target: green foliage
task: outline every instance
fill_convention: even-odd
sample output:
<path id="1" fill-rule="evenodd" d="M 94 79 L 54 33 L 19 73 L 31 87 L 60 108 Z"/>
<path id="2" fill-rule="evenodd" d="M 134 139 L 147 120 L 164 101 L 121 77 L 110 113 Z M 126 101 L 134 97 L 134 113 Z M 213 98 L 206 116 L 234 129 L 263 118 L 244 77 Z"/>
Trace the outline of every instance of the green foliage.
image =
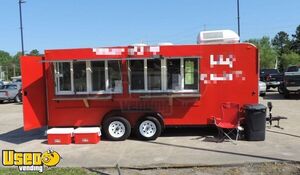
<path id="1" fill-rule="evenodd" d="M 296 65 L 300 64 L 300 24 L 296 29 L 295 34 L 292 34 L 292 40 L 286 32 L 282 31 L 278 32 L 274 38 L 270 41 L 269 37 L 265 36 L 259 39 L 250 39 L 245 42 L 252 43 L 258 47 L 260 56 L 260 68 L 272 68 L 279 67 L 279 70 L 282 71 L 288 67 L 286 66 L 292 65 Z M 15 75 L 20 75 L 20 66 L 19 59 L 21 55 L 20 52 L 13 56 L 8 53 L 4 51 L 0 50 L 0 80 L 1 78 L 1 71 L 6 73 L 4 79 L 9 80 L 10 76 L 11 77 Z M 37 49 L 31 51 L 26 55 L 37 56 L 42 56 Z"/>
<path id="2" fill-rule="evenodd" d="M 259 49 L 260 61 L 260 67 L 263 68 L 274 68 L 276 63 L 277 54 L 275 50 L 272 46 L 269 37 L 267 37 L 265 36 L 260 39 L 251 39 L 245 42 L 253 43 L 251 44 L 257 45 L 255 46 Z"/>
<path id="3" fill-rule="evenodd" d="M 285 64 L 282 56 L 284 55 L 282 54 L 286 54 L 290 53 L 291 49 L 291 42 L 289 38 L 289 36 L 286 32 L 282 31 L 281 31 L 277 33 L 277 34 L 272 41 L 272 43 L 278 54 L 278 67 L 280 71 L 284 71 L 285 67 Z"/>
<path id="4" fill-rule="evenodd" d="M 17 55 L 12 56 L 8 53 L 4 51 L 0 51 L 0 79 L 8 80 L 11 78 L 9 77 L 20 75 L 20 69 L 19 56 L 22 54 L 20 53 L 15 54 Z"/>
<path id="5" fill-rule="evenodd" d="M 282 56 L 282 54 L 290 52 L 291 44 L 291 40 L 290 42 L 289 36 L 286 32 L 282 31 L 278 32 L 277 34 L 272 41 L 272 44 L 280 56 L 281 54 Z"/>
<path id="6" fill-rule="evenodd" d="M 298 54 L 294 52 L 289 52 L 291 53 L 283 54 L 282 57 L 282 63 L 285 70 L 288 66 L 295 65 L 299 65 L 300 63 L 300 54 Z"/>
<path id="7" fill-rule="evenodd" d="M 291 40 L 289 36 L 290 35 L 283 31 L 278 32 L 274 38 L 273 37 L 272 42 L 270 42 L 270 38 L 265 36 L 260 39 L 251 39 L 245 42 L 249 42 L 252 43 L 258 47 L 260 55 L 260 67 L 263 68 L 273 68 L 278 67 L 279 71 L 284 71 L 288 66 L 292 65 L 296 65 L 300 64 L 300 58 L 299 60 L 300 50 L 300 25 L 299 25 L 296 30 L 295 34 L 292 35 L 293 39 Z"/>
<path id="8" fill-rule="evenodd" d="M 9 53 L 4 51 L 0 50 L 0 65 L 5 66 L 8 64 L 9 64 L 10 61 L 12 57 L 11 57 Z"/>
<path id="9" fill-rule="evenodd" d="M 297 53 L 300 54 L 300 25 L 299 25 L 296 30 L 295 34 L 293 35 L 291 36 L 293 36 L 292 45 L 292 50 Z"/>
<path id="10" fill-rule="evenodd" d="M 29 55 L 28 53 L 27 55 L 34 56 L 40 56 L 41 55 L 37 49 L 33 49 L 35 50 L 30 51 Z"/>
<path id="11" fill-rule="evenodd" d="M 10 80 L 10 77 L 15 76 L 17 76 L 21 74 L 20 69 L 20 57 L 22 54 L 23 53 L 19 52 L 15 55 L 12 56 L 7 52 L 0 50 L 0 79 L 9 80 Z M 28 55 L 35 56 L 39 56 L 41 55 L 37 49 L 35 49 L 31 51 L 30 52 Z M 1 72 L 3 72 L 2 74 L 1 76 Z"/>

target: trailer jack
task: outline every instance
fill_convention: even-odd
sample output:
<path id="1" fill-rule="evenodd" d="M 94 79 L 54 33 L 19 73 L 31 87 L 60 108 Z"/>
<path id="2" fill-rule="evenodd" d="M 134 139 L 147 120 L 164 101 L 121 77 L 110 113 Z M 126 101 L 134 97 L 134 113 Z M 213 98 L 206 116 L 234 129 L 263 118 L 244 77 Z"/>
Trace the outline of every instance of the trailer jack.
<path id="1" fill-rule="evenodd" d="M 273 127 L 272 126 L 272 122 L 275 121 L 277 121 L 277 125 L 275 125 L 273 126 L 281 129 L 285 129 L 282 127 L 280 127 L 280 120 L 283 119 L 287 119 L 287 117 L 281 116 L 274 116 L 273 118 L 272 113 L 272 109 L 273 107 L 272 102 L 268 102 L 267 104 L 269 111 L 269 117 L 266 118 L 266 121 L 269 122 L 269 128 Z"/>

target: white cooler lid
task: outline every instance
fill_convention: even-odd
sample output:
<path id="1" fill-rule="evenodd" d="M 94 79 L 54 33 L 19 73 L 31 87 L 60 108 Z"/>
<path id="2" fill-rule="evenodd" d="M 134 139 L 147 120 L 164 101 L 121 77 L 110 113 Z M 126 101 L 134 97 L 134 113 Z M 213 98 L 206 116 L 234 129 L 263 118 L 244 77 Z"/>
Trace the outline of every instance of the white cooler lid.
<path id="1" fill-rule="evenodd" d="M 47 134 L 72 134 L 74 132 L 74 128 L 52 128 L 47 130 Z"/>
<path id="2" fill-rule="evenodd" d="M 80 133 L 99 133 L 100 136 L 101 134 L 100 127 L 80 127 L 74 130 L 75 135 L 77 132 L 77 134 Z"/>

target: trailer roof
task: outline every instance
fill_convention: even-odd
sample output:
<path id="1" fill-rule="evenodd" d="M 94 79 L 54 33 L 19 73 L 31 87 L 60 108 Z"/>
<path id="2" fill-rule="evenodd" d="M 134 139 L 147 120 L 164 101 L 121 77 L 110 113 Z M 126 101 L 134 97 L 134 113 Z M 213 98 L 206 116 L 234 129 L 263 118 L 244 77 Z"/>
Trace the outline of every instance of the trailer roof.
<path id="1" fill-rule="evenodd" d="M 45 50 L 45 62 L 54 61 L 65 61 L 84 60 L 107 59 L 123 59 L 146 58 L 151 58 L 170 57 L 176 57 L 188 56 L 190 57 L 199 56 L 206 50 L 213 47 L 218 46 L 224 46 L 224 48 L 235 47 L 243 45 L 248 45 L 252 47 L 256 47 L 254 45 L 247 43 L 234 43 L 230 44 L 197 44 L 175 45 L 156 45 L 152 46 L 148 45 L 135 45 L 123 46 L 107 47 L 85 48 L 77 48 L 61 49 L 57 49 Z"/>

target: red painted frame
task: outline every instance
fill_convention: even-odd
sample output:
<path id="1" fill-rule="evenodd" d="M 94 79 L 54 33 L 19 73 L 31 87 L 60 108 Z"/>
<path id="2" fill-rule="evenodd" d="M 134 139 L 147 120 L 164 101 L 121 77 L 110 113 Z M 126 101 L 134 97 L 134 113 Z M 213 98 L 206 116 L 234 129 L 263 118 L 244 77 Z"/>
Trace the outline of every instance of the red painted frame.
<path id="1" fill-rule="evenodd" d="M 223 103 L 236 103 L 241 107 L 245 104 L 258 104 L 258 52 L 256 47 L 247 43 L 237 43 L 235 44 L 195 45 L 181 45 L 159 46 L 159 52 L 154 53 L 149 50 L 149 46 L 145 46 L 142 55 L 133 54 L 129 52 L 134 46 L 116 47 L 109 48 L 123 49 L 123 52 L 118 55 L 114 55 L 96 54 L 92 48 L 78 49 L 46 50 L 44 60 L 45 72 L 43 72 L 46 83 L 44 87 L 47 95 L 46 108 L 42 108 L 47 111 L 47 125 L 52 127 L 57 126 L 100 126 L 103 118 L 109 111 L 122 109 L 135 108 L 136 104 L 144 105 L 161 114 L 166 126 L 175 125 L 206 125 L 211 123 L 211 117 L 219 117 L 223 114 L 221 107 Z M 199 58 L 199 78 L 202 77 L 199 84 L 200 90 L 200 97 L 172 98 L 167 97 L 146 99 L 140 99 L 144 94 L 129 93 L 128 89 L 127 58 L 150 58 L 156 55 L 161 56 L 165 59 L 172 57 L 195 57 Z M 86 107 L 83 100 L 64 100 L 55 95 L 55 89 L 53 61 L 80 60 L 122 59 L 122 66 L 123 94 L 113 94 L 111 100 L 87 100 L 89 107 Z M 130 122 L 133 127 L 136 121 L 145 112 L 127 112 L 123 113 Z M 233 67 L 226 65 L 212 65 L 212 55 L 216 64 L 220 64 L 219 55 L 224 55 L 224 61 L 228 56 L 233 63 Z M 233 80 L 217 81 L 208 81 L 212 75 L 215 76 L 222 76 L 225 74 L 232 74 Z M 41 108 L 41 104 L 37 103 L 30 106 L 24 103 L 24 108 Z M 24 116 L 25 123 L 33 124 L 31 118 Z M 25 71 L 22 79 L 30 78 Z M 37 115 L 36 118 L 41 118 L 46 117 Z M 34 127 L 25 127 L 26 130 Z M 108 95 L 99 95 L 103 97 Z M 67 98 L 71 96 L 63 96 Z M 40 75 L 40 72 L 35 73 Z"/>

